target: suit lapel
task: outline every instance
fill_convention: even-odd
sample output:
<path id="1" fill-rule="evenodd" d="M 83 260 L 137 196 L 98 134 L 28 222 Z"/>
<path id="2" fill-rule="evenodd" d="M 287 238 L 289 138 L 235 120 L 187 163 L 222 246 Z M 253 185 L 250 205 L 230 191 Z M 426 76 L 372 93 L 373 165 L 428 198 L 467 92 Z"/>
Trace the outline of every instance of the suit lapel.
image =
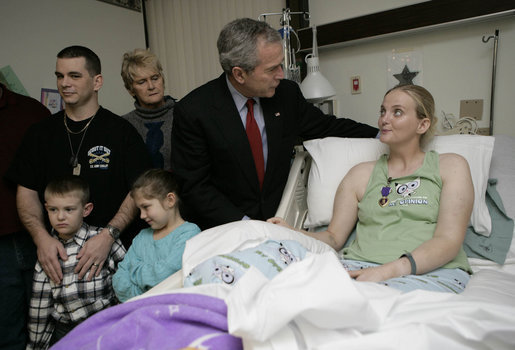
<path id="1" fill-rule="evenodd" d="M 215 119 L 221 133 L 226 140 L 230 140 L 231 145 L 230 149 L 238 161 L 243 172 L 250 186 L 259 190 L 259 183 L 250 147 L 245 130 L 238 111 L 226 83 L 224 73 L 218 80 L 220 87 L 216 92 L 214 97 L 215 103 Z"/>

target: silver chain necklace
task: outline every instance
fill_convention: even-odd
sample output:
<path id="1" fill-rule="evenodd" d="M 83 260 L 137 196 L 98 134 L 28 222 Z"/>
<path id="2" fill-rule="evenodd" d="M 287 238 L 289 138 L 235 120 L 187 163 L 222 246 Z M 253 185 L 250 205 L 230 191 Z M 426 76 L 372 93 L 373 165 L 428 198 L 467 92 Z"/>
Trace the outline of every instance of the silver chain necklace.
<path id="1" fill-rule="evenodd" d="M 74 132 L 68 128 L 67 121 L 66 122 L 67 116 L 65 111 L 64 114 L 64 123 L 69 143 L 70 149 L 72 155 L 70 159 L 69 163 L 73 168 L 73 175 L 79 176 L 81 171 L 81 165 L 78 161 L 78 155 L 86 134 L 89 127 L 91 123 L 95 117 L 98 111 L 93 115 L 88 123 L 78 132 Z M 76 152 L 74 151 L 71 140 L 70 134 L 78 134 L 83 133 L 79 145 Z"/>

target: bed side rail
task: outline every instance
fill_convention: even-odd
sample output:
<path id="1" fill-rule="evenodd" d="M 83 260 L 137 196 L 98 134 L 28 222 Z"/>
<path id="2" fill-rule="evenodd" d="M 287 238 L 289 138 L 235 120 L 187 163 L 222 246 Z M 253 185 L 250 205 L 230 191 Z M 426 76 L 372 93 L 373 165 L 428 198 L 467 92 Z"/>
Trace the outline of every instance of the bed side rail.
<path id="1" fill-rule="evenodd" d="M 276 216 L 283 218 L 287 223 L 297 229 L 301 229 L 307 215 L 307 183 L 309 172 L 311 165 L 311 157 L 303 146 L 296 146 L 294 159 L 290 170 L 288 179 L 277 211 Z"/>

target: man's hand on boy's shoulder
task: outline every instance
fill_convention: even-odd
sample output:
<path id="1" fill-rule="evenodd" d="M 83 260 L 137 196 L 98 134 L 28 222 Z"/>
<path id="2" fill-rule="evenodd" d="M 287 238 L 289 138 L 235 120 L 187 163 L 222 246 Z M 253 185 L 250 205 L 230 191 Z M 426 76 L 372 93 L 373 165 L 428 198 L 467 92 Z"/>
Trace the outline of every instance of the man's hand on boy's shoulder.
<path id="1" fill-rule="evenodd" d="M 110 251 L 114 240 L 109 233 L 108 229 L 104 228 L 95 236 L 87 240 L 77 255 L 78 263 L 75 269 L 75 273 L 79 273 L 78 278 L 81 279 L 85 276 L 88 271 L 90 271 L 87 277 L 88 282 L 92 280 L 94 276 L 98 276 L 100 273 Z"/>
<path id="2" fill-rule="evenodd" d="M 58 258 L 58 256 L 63 260 L 67 261 L 68 257 L 66 251 L 64 248 L 63 244 L 53 237 L 48 234 L 44 235 L 41 235 L 37 243 L 37 253 L 40 264 L 47 275 L 54 283 L 59 284 L 61 283 L 63 276 L 62 270 Z"/>

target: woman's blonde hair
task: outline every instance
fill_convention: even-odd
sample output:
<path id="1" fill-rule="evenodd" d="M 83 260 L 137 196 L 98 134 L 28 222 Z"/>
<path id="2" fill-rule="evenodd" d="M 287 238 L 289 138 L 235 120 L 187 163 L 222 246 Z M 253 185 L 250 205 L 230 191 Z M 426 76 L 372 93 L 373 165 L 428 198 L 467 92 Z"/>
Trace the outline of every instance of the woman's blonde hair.
<path id="1" fill-rule="evenodd" d="M 398 90 L 402 91 L 409 95 L 415 101 L 417 117 L 420 119 L 429 118 L 430 126 L 426 132 L 421 136 L 420 141 L 421 146 L 425 146 L 434 136 L 438 119 L 435 115 L 435 106 L 434 99 L 430 92 L 421 86 L 415 85 L 398 85 L 387 91 L 385 96 L 389 94 L 390 92 Z"/>
<path id="2" fill-rule="evenodd" d="M 132 85 L 134 81 L 135 69 L 139 67 L 152 69 L 162 77 L 164 87 L 164 79 L 162 66 L 157 56 L 147 49 L 137 48 L 130 52 L 126 52 L 123 56 L 121 72 L 122 79 L 125 87 L 128 91 L 132 91 Z"/>

